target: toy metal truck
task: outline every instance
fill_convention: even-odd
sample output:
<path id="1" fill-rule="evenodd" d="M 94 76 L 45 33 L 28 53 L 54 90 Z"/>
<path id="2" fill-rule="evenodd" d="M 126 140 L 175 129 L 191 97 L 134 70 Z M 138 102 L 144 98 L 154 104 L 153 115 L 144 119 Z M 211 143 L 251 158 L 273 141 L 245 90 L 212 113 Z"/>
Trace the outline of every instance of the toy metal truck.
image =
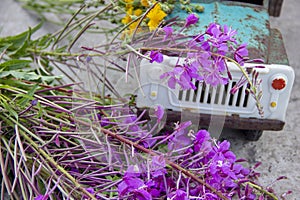
<path id="1" fill-rule="evenodd" d="M 258 112 L 253 98 L 246 91 L 246 84 L 234 94 L 230 93 L 231 88 L 235 85 L 242 75 L 241 71 L 232 63 L 228 63 L 232 76 L 232 80 L 226 85 L 221 85 L 215 87 L 199 82 L 193 81 L 198 89 L 184 91 L 177 89 L 172 89 L 168 88 L 166 81 L 159 78 L 159 74 L 162 74 L 170 69 L 174 65 L 178 58 L 174 57 L 165 56 L 162 63 L 153 64 L 146 60 L 143 60 L 140 65 L 140 79 L 143 92 L 139 92 L 137 99 L 137 108 L 149 108 L 155 105 L 161 105 L 166 109 L 167 115 L 167 122 L 175 122 L 180 120 L 183 111 L 189 113 L 189 117 L 199 119 L 199 126 L 209 126 L 212 120 L 224 120 L 224 127 L 243 130 L 245 135 L 248 140 L 258 140 L 264 130 L 282 130 L 285 123 L 285 116 L 294 79 L 294 70 L 288 65 L 288 61 L 281 35 L 278 30 L 270 28 L 269 15 L 274 15 L 278 17 L 282 1 L 253 1 L 252 4 L 238 1 L 200 1 L 206 10 L 202 13 L 199 13 L 200 19 L 200 24 L 192 30 L 204 30 L 206 25 L 213 21 L 221 24 L 223 23 L 233 27 L 238 33 L 239 41 L 248 43 L 250 58 L 263 58 L 267 64 L 263 64 L 264 68 L 257 69 L 262 80 L 261 89 L 263 93 L 261 103 L 264 109 L 264 113 L 263 118 Z M 173 11 L 184 19 L 185 13 L 177 10 Z M 248 62 L 245 67 L 254 65 Z"/>

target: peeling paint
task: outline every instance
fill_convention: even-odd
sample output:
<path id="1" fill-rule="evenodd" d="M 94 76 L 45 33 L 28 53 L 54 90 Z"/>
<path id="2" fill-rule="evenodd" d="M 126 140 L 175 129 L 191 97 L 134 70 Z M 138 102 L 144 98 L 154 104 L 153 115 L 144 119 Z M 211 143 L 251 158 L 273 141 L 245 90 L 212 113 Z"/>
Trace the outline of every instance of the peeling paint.
<path id="1" fill-rule="evenodd" d="M 271 34 L 268 10 L 264 6 L 238 2 L 227 1 L 207 1 L 200 4 L 205 7 L 205 11 L 201 13 L 197 13 L 200 18 L 199 22 L 196 27 L 194 27 L 186 32 L 188 34 L 198 34 L 205 31 L 207 25 L 213 22 L 223 25 L 227 25 L 238 31 L 236 38 L 239 43 L 248 43 L 249 55 L 250 59 L 260 58 L 264 59 L 267 63 L 281 61 L 278 63 L 287 63 L 287 58 L 281 37 L 277 35 Z M 180 8 L 176 8 L 171 17 L 179 16 L 180 19 L 185 19 L 189 13 L 183 12 Z"/>

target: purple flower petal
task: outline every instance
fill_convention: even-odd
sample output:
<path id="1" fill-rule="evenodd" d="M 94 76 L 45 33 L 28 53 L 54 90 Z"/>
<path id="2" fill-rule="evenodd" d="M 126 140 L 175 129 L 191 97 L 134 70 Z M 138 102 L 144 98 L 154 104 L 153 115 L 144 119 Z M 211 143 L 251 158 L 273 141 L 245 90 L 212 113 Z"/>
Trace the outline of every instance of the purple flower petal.
<path id="1" fill-rule="evenodd" d="M 197 23 L 199 19 L 196 15 L 192 13 L 193 14 L 188 15 L 187 19 L 186 17 L 186 22 L 185 27 L 189 27 L 189 26 Z"/>
<path id="2" fill-rule="evenodd" d="M 33 106 L 37 105 L 38 101 L 39 100 L 35 99 L 31 101 L 31 105 Z"/>
<path id="3" fill-rule="evenodd" d="M 135 199 L 142 200 L 152 200 L 152 195 L 150 193 L 143 189 L 139 189 L 134 192 Z"/>
<path id="4" fill-rule="evenodd" d="M 153 49 L 150 53 L 150 59 L 151 57 L 150 63 L 153 63 L 154 61 L 158 63 L 164 62 L 163 61 L 163 54 L 162 54 L 158 51 L 153 51 Z"/>
<path id="5" fill-rule="evenodd" d="M 158 122 L 160 122 L 164 115 L 164 108 L 161 106 L 159 105 L 155 107 L 155 114 L 158 120 Z"/>
<path id="6" fill-rule="evenodd" d="M 247 44 L 243 44 L 239 46 L 236 50 L 234 54 L 234 59 L 242 66 L 244 65 L 244 61 L 248 59 L 248 55 Z"/>
<path id="7" fill-rule="evenodd" d="M 95 194 L 95 193 L 94 189 L 90 187 L 91 188 L 86 188 L 86 191 L 90 193 L 91 194 Z"/>
<path id="8" fill-rule="evenodd" d="M 163 156 L 153 156 L 152 159 L 151 166 L 151 170 L 154 172 L 151 172 L 151 175 L 154 177 L 158 177 L 158 176 L 166 174 L 167 172 L 165 168 L 166 166 L 166 162 Z"/>
<path id="9" fill-rule="evenodd" d="M 164 40 L 165 40 L 170 37 L 172 36 L 173 32 L 173 28 L 168 26 L 164 27 L 163 29 L 165 33 L 165 35 Z"/>
<path id="10" fill-rule="evenodd" d="M 38 196 L 33 199 L 36 200 L 47 200 L 48 199 L 48 195 L 44 195 L 40 194 Z"/>

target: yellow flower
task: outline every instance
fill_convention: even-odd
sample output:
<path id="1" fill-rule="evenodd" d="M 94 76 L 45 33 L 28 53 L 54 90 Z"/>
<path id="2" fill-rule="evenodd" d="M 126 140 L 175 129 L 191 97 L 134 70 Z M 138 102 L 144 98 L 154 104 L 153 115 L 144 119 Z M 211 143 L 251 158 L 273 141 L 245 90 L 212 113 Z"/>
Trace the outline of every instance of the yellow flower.
<path id="1" fill-rule="evenodd" d="M 135 17 L 136 16 L 139 16 L 144 12 L 140 9 L 136 9 L 134 12 Z"/>
<path id="2" fill-rule="evenodd" d="M 132 21 L 132 20 L 131 16 L 127 14 L 122 20 L 121 22 L 126 25 L 127 24 Z"/>
<path id="3" fill-rule="evenodd" d="M 149 4 L 148 0 L 141 0 L 140 2 L 142 6 L 147 7 L 149 6 Z"/>
<path id="4" fill-rule="evenodd" d="M 156 4 L 154 8 L 147 14 L 147 16 L 149 19 L 148 26 L 150 29 L 150 31 L 155 30 L 159 24 L 167 15 L 161 8 L 160 4 Z"/>
<path id="5" fill-rule="evenodd" d="M 132 32 L 135 30 L 138 24 L 138 21 L 134 22 L 129 26 L 129 27 Z"/>
<path id="6" fill-rule="evenodd" d="M 134 0 L 124 0 L 125 4 L 126 2 L 126 7 L 125 5 L 126 10 L 134 9 L 133 8 L 133 4 Z"/>
<path id="7" fill-rule="evenodd" d="M 133 11 L 133 5 L 131 4 L 127 4 L 128 7 L 126 7 L 126 14 L 128 15 L 132 15 Z M 129 7 L 129 5 L 130 5 L 130 6 Z"/>
<path id="8" fill-rule="evenodd" d="M 121 22 L 126 25 L 127 24 L 132 21 L 131 14 L 132 16 L 133 8 L 129 8 L 126 12 L 126 16 L 123 18 Z"/>

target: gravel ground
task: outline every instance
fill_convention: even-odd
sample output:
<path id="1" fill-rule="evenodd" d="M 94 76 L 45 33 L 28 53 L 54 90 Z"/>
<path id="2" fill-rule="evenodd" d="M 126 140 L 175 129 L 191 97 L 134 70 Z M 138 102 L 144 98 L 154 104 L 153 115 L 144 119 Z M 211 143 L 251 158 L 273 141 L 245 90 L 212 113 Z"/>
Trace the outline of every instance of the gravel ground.
<path id="1" fill-rule="evenodd" d="M 287 176 L 289 180 L 283 180 L 275 183 L 274 188 L 282 193 L 292 189 L 293 194 L 289 195 L 287 199 L 295 200 L 300 198 L 300 174 L 298 170 L 300 169 L 300 137 L 297 136 L 300 132 L 300 89 L 300 81 L 296 78 L 299 76 L 300 60 L 299 48 L 300 44 L 299 34 L 300 28 L 300 13 L 298 9 L 300 9 L 300 0 L 284 0 L 281 16 L 278 18 L 271 18 L 271 26 L 277 28 L 282 32 L 290 63 L 295 69 L 296 77 L 293 90 L 288 109 L 284 130 L 276 132 L 266 131 L 258 142 L 248 142 L 243 139 L 237 131 L 229 130 L 222 131 L 231 142 L 233 151 L 240 157 L 246 158 L 252 164 L 259 162 L 263 162 L 259 169 L 262 174 L 261 182 L 265 185 L 271 183 L 277 178 L 281 176 Z M 27 29 L 28 26 L 35 26 L 37 22 L 34 17 L 24 10 L 14 0 L 1 0 L 0 11 L 1 15 L 0 20 L 0 36 L 4 36 L 18 33 Z M 48 32 L 52 27 L 46 27 L 38 33 L 41 34 Z"/>

